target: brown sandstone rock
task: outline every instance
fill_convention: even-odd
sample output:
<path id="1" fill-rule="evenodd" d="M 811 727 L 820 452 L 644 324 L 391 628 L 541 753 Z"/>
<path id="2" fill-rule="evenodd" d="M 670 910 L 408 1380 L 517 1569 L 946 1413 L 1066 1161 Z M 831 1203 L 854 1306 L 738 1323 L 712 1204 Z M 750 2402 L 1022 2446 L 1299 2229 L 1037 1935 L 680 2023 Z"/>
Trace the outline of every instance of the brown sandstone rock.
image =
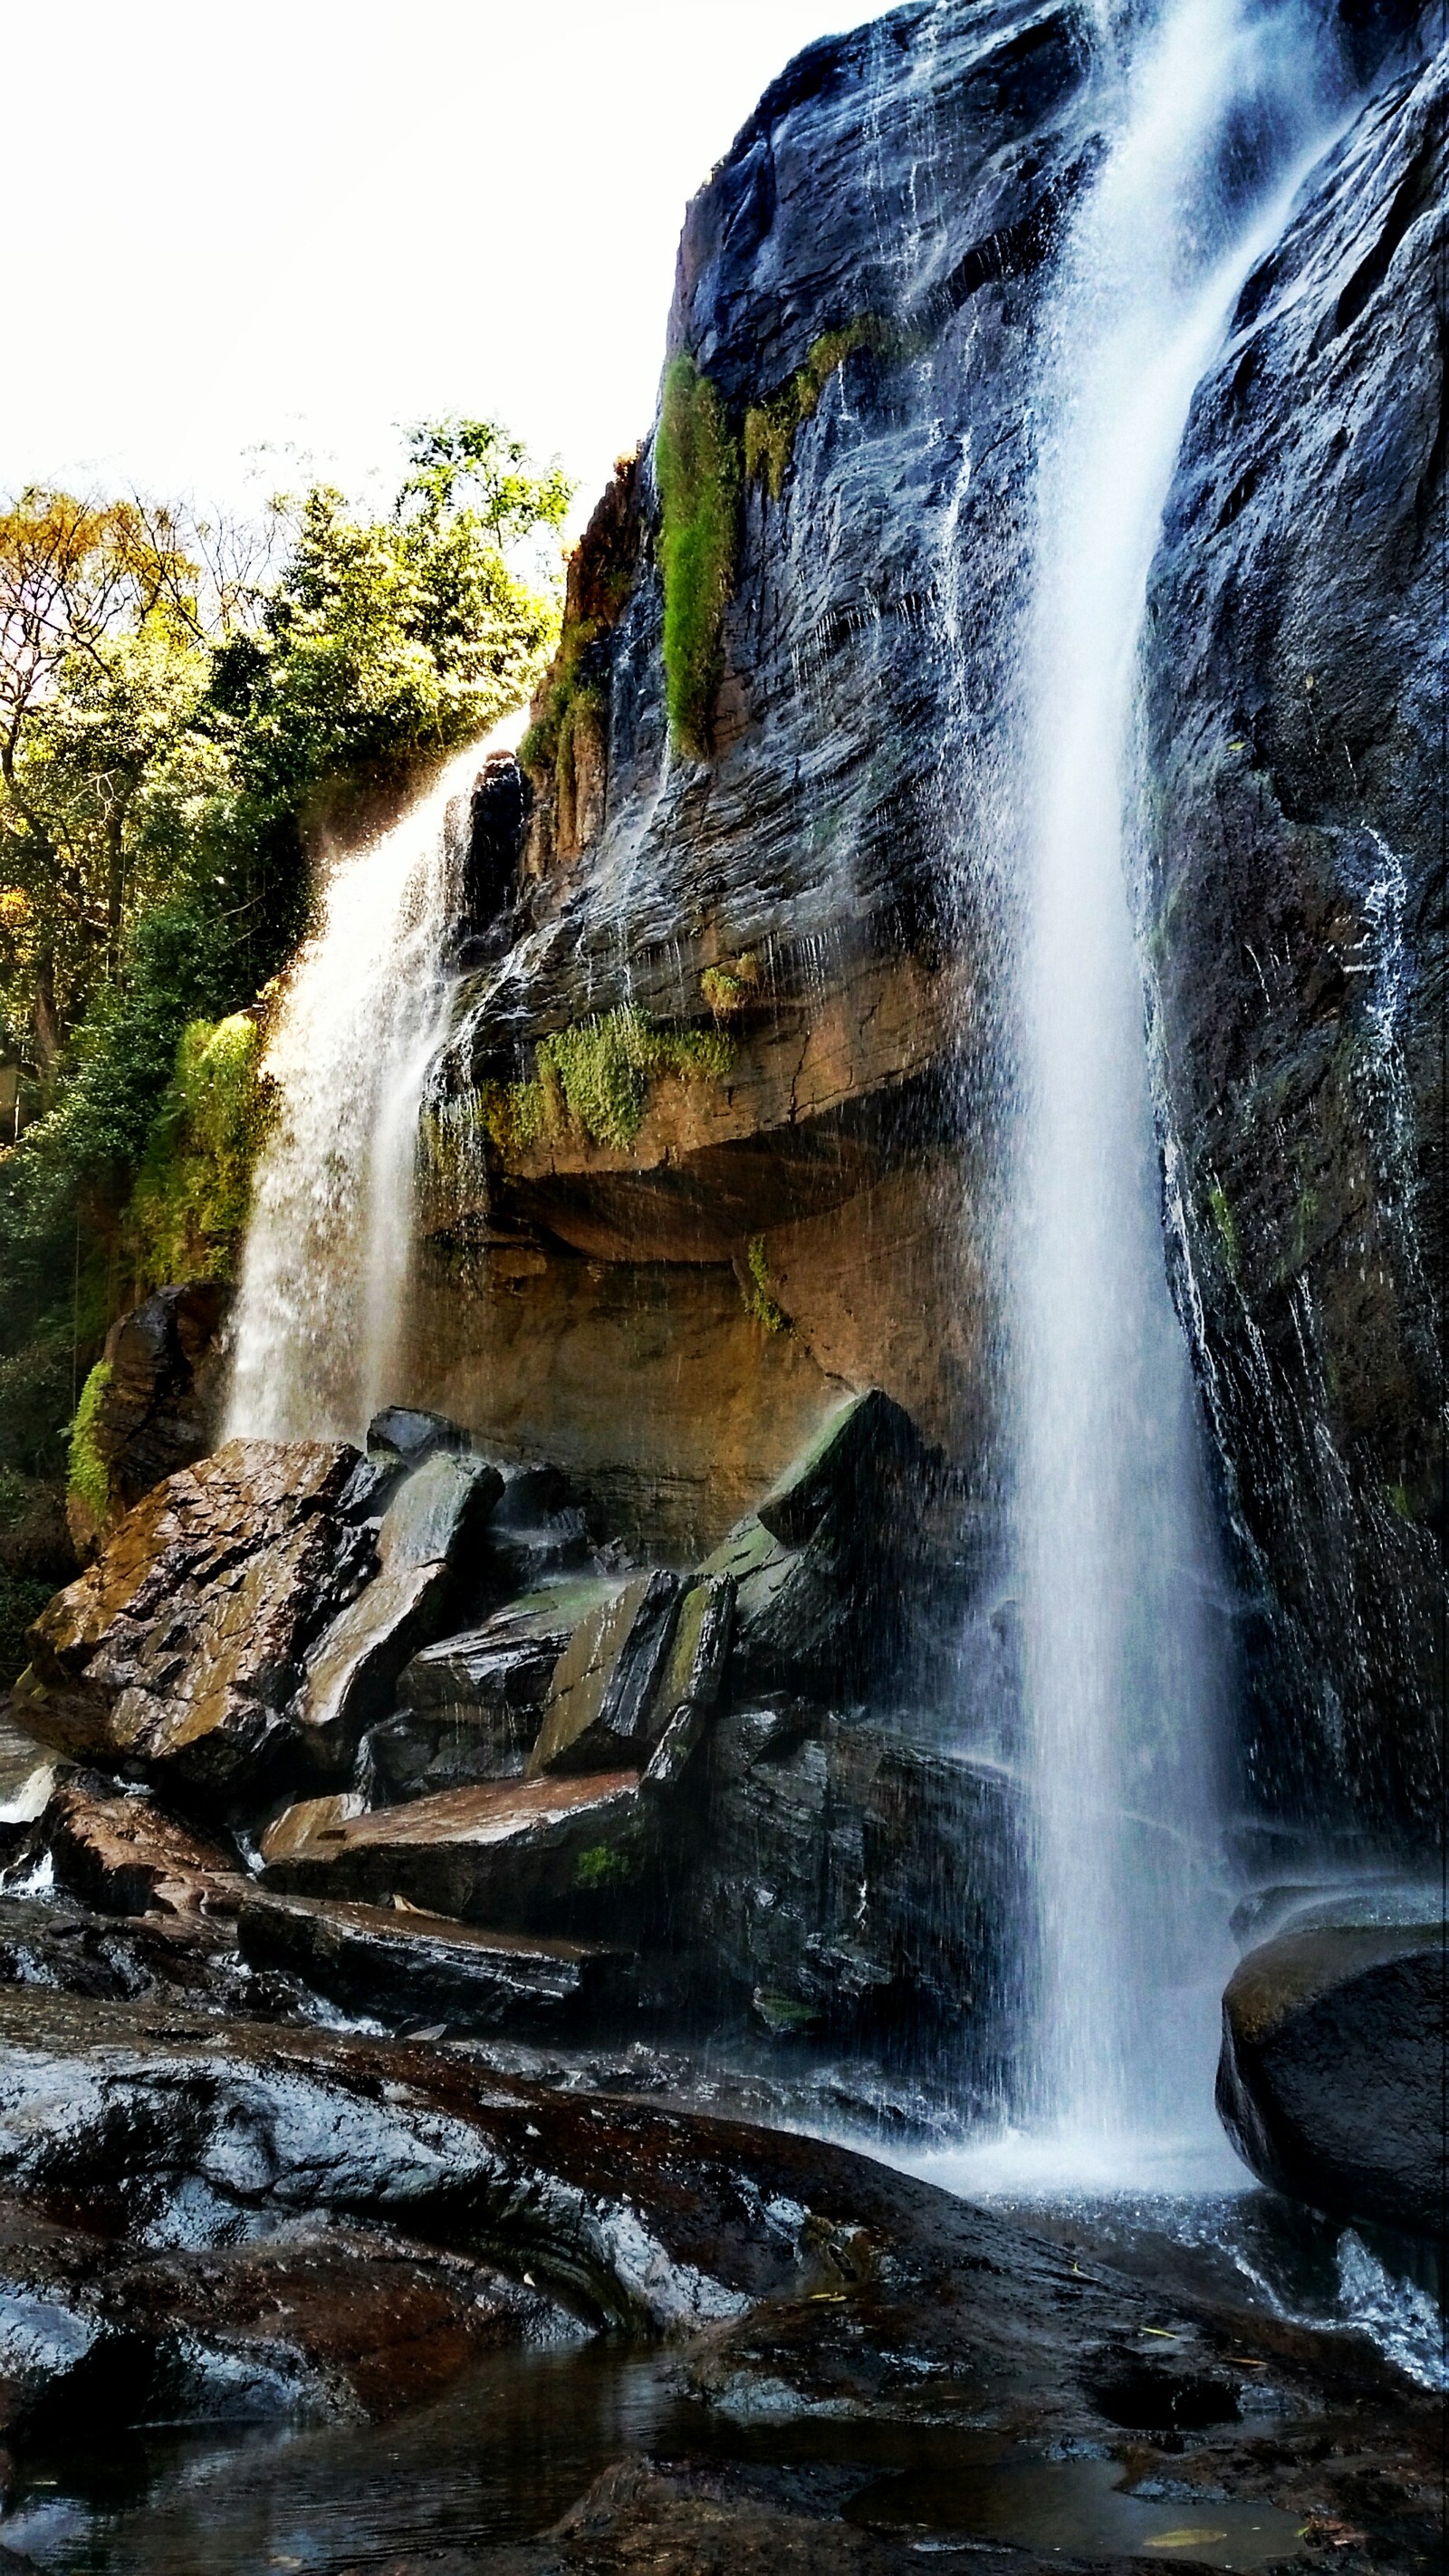
<path id="1" fill-rule="evenodd" d="M 72 1492 L 66 1505 L 72 1536 L 81 1555 L 89 1554 L 143 1495 L 164 1478 L 205 1455 L 214 1436 L 221 1380 L 218 1334 L 231 1294 L 223 1281 L 205 1280 L 163 1287 L 111 1327 L 103 1354 L 111 1372 L 94 1428 L 94 1445 L 109 1479 L 109 1509 L 100 1523 L 83 1498 Z"/>
<path id="2" fill-rule="evenodd" d="M 265 1867 L 264 1884 L 286 1892 L 374 1904 L 399 1896 L 425 1910 L 512 1929 L 570 1930 L 613 1925 L 636 1909 L 654 1852 L 653 1818 L 634 1771 L 573 1778 L 542 1777 L 461 1790 L 356 1817 Z"/>
<path id="3" fill-rule="evenodd" d="M 245 1882 L 233 1858 L 216 1846 L 204 1842 L 156 1808 L 147 1797 L 100 1797 L 77 1783 L 59 1788 L 40 1822 L 37 1838 L 52 1854 L 57 1884 L 101 1914 L 234 1914 Z"/>
<path id="4" fill-rule="evenodd" d="M 16 1717 L 38 1737 L 62 1752 L 174 1777 L 192 1790 L 224 1798 L 273 1773 L 306 1766 L 305 1742 L 290 1713 L 307 1649 L 371 1569 L 371 1542 L 341 1508 L 362 1461 L 347 1444 L 232 1441 L 214 1456 L 165 1480 L 130 1512 L 92 1567 L 52 1603 L 30 1632 L 34 1663 L 15 1693 Z"/>

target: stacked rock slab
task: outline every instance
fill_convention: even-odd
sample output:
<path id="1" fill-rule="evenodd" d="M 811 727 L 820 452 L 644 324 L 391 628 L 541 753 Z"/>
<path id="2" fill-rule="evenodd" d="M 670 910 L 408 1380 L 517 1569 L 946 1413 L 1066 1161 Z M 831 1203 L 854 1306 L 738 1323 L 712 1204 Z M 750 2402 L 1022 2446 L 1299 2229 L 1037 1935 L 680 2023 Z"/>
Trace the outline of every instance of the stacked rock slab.
<path id="1" fill-rule="evenodd" d="M 14 1693 L 16 1716 L 33 1735 L 63 1753 L 172 1782 L 185 1793 L 226 1801 L 265 1778 L 307 1765 L 306 1740 L 293 1711 L 309 1648 L 365 1581 L 375 1561 L 373 1538 L 354 1515 L 370 1489 L 363 1460 L 348 1444 L 231 1441 L 212 1457 L 169 1478 L 135 1506 L 94 1565 L 50 1605 L 30 1633 L 34 1662 Z"/>

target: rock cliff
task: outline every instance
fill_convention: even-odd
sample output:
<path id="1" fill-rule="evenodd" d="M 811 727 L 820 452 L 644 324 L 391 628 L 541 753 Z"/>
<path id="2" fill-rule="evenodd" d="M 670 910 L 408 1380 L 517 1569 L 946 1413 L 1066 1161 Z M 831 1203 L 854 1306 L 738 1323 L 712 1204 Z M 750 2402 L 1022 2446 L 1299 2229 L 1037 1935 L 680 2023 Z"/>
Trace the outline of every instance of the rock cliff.
<path id="1" fill-rule="evenodd" d="M 771 89 L 686 217 L 656 431 L 604 497 L 572 566 L 563 644 L 514 771 L 483 785 L 464 1004 L 429 1114 L 429 1245 L 415 1338 L 415 1388 L 505 1453 L 558 1456 L 619 1528 L 679 1556 L 718 1540 L 845 1385 L 878 1384 L 903 1404 L 987 1506 L 1001 1484 L 993 1440 L 1002 1098 L 1010 1057 L 1012 672 L 1031 549 L 1036 321 L 1061 226 L 1097 158 L 1101 71 L 1085 13 L 1036 0 L 921 5 L 809 49 Z M 1140 917 L 1158 1056 L 1171 1254 L 1223 1475 L 1247 1687 L 1246 1795 L 1330 1820 L 1367 1798 L 1385 1822 L 1431 1811 L 1441 1589 L 1439 1043 L 1442 1024 L 1443 664 L 1435 623 L 1442 548 L 1442 94 L 1429 11 L 1343 0 L 1343 118 L 1199 392 L 1167 511 L 1145 642 L 1149 827 Z"/>

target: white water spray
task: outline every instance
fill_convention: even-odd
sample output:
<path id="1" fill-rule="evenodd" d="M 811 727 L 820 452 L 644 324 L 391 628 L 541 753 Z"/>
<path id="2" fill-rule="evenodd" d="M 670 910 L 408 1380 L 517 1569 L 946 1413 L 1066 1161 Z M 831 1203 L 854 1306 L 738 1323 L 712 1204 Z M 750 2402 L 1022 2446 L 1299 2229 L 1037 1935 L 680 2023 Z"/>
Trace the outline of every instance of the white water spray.
<path id="1" fill-rule="evenodd" d="M 1132 766 L 1138 645 L 1150 565 L 1189 403 L 1249 267 L 1282 225 L 1291 165 L 1303 166 L 1314 60 L 1294 13 L 1253 0 L 1169 0 L 1119 70 L 1117 134 L 1068 247 L 1050 322 L 1037 579 L 1028 659 L 1025 799 L 1032 852 L 1023 993 L 1025 1100 L 1018 1174 L 1016 1407 L 1026 1691 L 1035 1772 L 1040 1959 L 1029 2117 L 1062 2176 L 1171 2130 L 1213 2131 L 1211 2071 L 1225 1932 L 1213 1886 L 1219 1798 L 1207 1551 L 1188 1356 L 1165 1282 L 1159 1178 L 1129 890 L 1135 855 Z"/>
<path id="2" fill-rule="evenodd" d="M 374 1410 L 401 1395 L 396 1375 L 412 1245 L 418 1120 L 427 1068 L 446 1034 L 450 1002 L 446 935 L 457 910 L 463 800 L 480 765 L 475 745 L 457 756 L 398 824 L 332 866 L 316 930 L 291 972 L 264 1066 L 278 1090 L 277 1119 L 260 1164 L 238 1300 L 228 1436 L 359 1438 Z"/>

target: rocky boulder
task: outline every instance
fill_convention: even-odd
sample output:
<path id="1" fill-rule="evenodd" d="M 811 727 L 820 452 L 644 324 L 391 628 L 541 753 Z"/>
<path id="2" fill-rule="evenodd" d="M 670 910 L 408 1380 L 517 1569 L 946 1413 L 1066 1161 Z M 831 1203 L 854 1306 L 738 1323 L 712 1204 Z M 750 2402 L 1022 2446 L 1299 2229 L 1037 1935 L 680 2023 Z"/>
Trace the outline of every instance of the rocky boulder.
<path id="1" fill-rule="evenodd" d="M 293 1712 L 310 1648 L 370 1575 L 376 1560 L 372 1535 L 359 1521 L 373 1488 L 359 1452 L 342 1443 L 237 1441 L 153 1489 L 123 1520 L 93 1566 L 51 1604 L 30 1632 L 34 1662 L 15 1691 L 16 1718 L 39 1739 L 65 1754 L 176 1783 L 189 1793 L 223 1804 L 309 1763 L 308 1741 Z"/>
<path id="2" fill-rule="evenodd" d="M 1370 2221 L 1429 2239 L 1440 2235 L 1448 2185 L 1444 2107 L 1446 2048 L 1446 1937 L 1443 1925 L 1362 1928 L 1331 1926 L 1285 1934 L 1246 1955 L 1226 1989 L 1217 2106 L 1237 2149 L 1264 2182 L 1339 2218 Z"/>
<path id="3" fill-rule="evenodd" d="M 143 1793 L 117 1797 L 82 1777 L 58 1789 L 36 1827 L 36 1845 L 51 1856 L 56 1884 L 98 1913 L 109 1915 L 235 1913 L 245 1880 L 234 1855 L 190 1832 L 158 1809 Z"/>
<path id="4" fill-rule="evenodd" d="M 238 1921 L 240 1955 L 253 1968 L 280 1971 L 346 2009 L 395 2026 L 427 2024 L 458 2035 L 596 2023 L 628 2001 L 630 1961 L 623 1953 L 594 1945 L 488 1930 L 415 1910 L 310 1900 L 251 1888 L 241 1899 Z"/>
<path id="5" fill-rule="evenodd" d="M 480 1459 L 434 1446 L 400 1486 L 383 1515 L 377 1541 L 378 1572 L 313 1646 L 296 1706 L 297 1727 L 317 1776 L 341 1777 L 349 1769 L 365 1726 L 390 1709 L 398 1676 L 417 1651 L 440 1634 L 481 1583 L 488 1521 L 504 1488 L 499 1470 Z"/>
<path id="6" fill-rule="evenodd" d="M 633 1577 L 610 1601 L 580 1623 L 555 1670 L 537 1738 L 529 1757 L 529 1773 L 598 1771 L 646 1765 L 663 1718 L 649 1732 L 678 1614 L 680 1587 L 677 1577 L 658 1571 Z"/>
<path id="7" fill-rule="evenodd" d="M 284 1817 L 269 1839 L 264 1884 L 285 1892 L 372 1905 L 400 1899 L 419 1909 L 504 1929 L 613 1937 L 637 1922 L 649 1892 L 657 1856 L 657 1814 L 634 1771 L 563 1778 L 543 1776 L 455 1791 L 321 1824 L 296 1837 Z"/>
<path id="8" fill-rule="evenodd" d="M 442 1639 L 410 1660 L 398 1682 L 399 1709 L 370 1730 L 364 1746 L 365 1770 L 385 1804 L 521 1774 L 537 1734 L 557 1665 L 583 1621 L 605 1609 L 621 1588 L 618 1582 L 587 1578 L 551 1586 L 515 1599 L 476 1629 Z"/>
<path id="9" fill-rule="evenodd" d="M 217 1279 L 160 1288 L 110 1328 L 102 1354 L 108 1375 L 91 1430 L 92 1445 L 106 1480 L 107 1504 L 99 1519 L 86 1497 L 72 1489 L 66 1506 L 72 1535 L 81 1557 L 89 1556 L 140 1498 L 169 1475 L 203 1457 L 213 1444 L 221 1407 L 224 1369 L 220 1330 L 230 1303 L 230 1287 Z"/>

